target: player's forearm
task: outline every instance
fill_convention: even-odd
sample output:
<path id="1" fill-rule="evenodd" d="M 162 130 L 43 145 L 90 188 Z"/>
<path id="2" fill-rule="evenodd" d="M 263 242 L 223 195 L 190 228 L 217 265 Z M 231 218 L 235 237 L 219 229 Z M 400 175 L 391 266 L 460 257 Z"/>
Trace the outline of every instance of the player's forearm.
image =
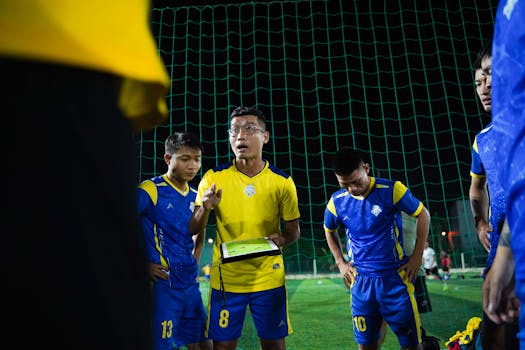
<path id="1" fill-rule="evenodd" d="M 210 213 L 211 210 L 206 209 L 202 206 L 198 206 L 200 207 L 196 207 L 191 218 L 190 217 L 189 226 L 189 230 L 192 235 L 198 234 L 200 232 L 205 230 L 206 225 L 207 225 Z"/>
<path id="2" fill-rule="evenodd" d="M 269 236 L 277 245 L 281 247 L 285 247 L 294 243 L 299 239 L 300 233 L 299 220 L 295 220 L 293 221 L 285 222 L 283 232 L 280 234 L 273 234 Z"/>
<path id="3" fill-rule="evenodd" d="M 472 214 L 474 218 L 476 226 L 476 229 L 480 221 L 488 222 L 487 218 L 488 212 L 488 202 L 489 204 L 487 189 L 486 191 L 486 186 L 483 182 L 477 181 L 473 179 L 469 191 L 469 197 L 471 209 Z"/>
<path id="4" fill-rule="evenodd" d="M 205 232 L 201 231 L 197 236 L 195 241 L 194 256 L 198 264 L 200 261 L 200 257 L 201 259 L 203 249 L 205 234 Z"/>
<path id="5" fill-rule="evenodd" d="M 481 221 L 486 222 L 488 222 L 487 215 L 487 206 L 482 199 L 471 199 L 470 202 L 471 209 L 473 218 L 474 218 L 476 229 Z"/>
<path id="6" fill-rule="evenodd" d="M 332 232 L 328 231 L 325 230 L 325 235 L 327 243 L 328 246 L 334 258 L 335 262 L 338 266 L 342 263 L 345 262 L 344 255 L 342 249 L 342 244 L 340 239 L 336 232 Z"/>

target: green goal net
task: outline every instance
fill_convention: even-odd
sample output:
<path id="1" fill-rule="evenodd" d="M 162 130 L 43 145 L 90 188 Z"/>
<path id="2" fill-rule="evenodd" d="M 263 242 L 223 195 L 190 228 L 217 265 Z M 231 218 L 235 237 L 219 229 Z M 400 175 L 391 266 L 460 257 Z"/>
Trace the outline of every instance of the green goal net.
<path id="1" fill-rule="evenodd" d="M 313 276 L 338 275 L 325 240 L 322 223 L 325 204 L 338 185 L 330 167 L 331 156 L 343 145 L 355 147 L 367 155 L 373 175 L 402 181 L 429 209 L 432 219 L 429 240 L 439 256 L 441 250 L 450 250 L 454 267 L 465 271 L 483 267 L 487 256 L 477 238 L 468 200 L 472 138 L 491 120 L 484 112 L 475 92 L 472 63 L 478 51 L 491 34 L 497 1 L 446 1 L 420 0 L 351 1 L 278 1 L 222 3 L 185 2 L 171 7 L 169 1 L 159 1 L 152 11 L 152 28 L 172 82 L 167 98 L 170 114 L 169 123 L 141 134 L 137 141 L 140 169 L 140 181 L 165 172 L 166 166 L 162 158 L 164 139 L 174 131 L 191 131 L 200 136 L 204 146 L 202 171 L 195 181 L 194 186 L 206 170 L 233 158 L 227 133 L 230 111 L 238 105 L 255 106 L 267 115 L 270 141 L 264 148 L 264 158 L 292 176 L 297 186 L 301 213 L 301 236 L 298 242 L 284 250 L 287 275 Z M 206 242 L 201 264 L 211 261 L 211 246 Z M 462 327 L 470 316 L 467 311 L 459 318 Z M 207 237 L 214 239 L 213 222 L 207 231 Z M 350 340 L 346 348 L 354 347 Z"/>

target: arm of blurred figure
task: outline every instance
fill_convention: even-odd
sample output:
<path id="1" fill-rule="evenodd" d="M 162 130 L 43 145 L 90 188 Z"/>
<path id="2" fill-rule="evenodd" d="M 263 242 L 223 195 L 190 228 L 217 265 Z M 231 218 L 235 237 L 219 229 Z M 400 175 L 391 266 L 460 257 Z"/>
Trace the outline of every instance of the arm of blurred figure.
<path id="1" fill-rule="evenodd" d="M 510 246 L 510 234 L 506 223 L 504 230 L 501 234 L 495 259 L 486 277 L 482 287 L 483 309 L 489 318 L 494 322 L 498 324 L 505 322 L 509 322 L 517 318 L 519 315 L 520 304 L 514 293 L 514 271 L 515 273 L 514 258 Z"/>

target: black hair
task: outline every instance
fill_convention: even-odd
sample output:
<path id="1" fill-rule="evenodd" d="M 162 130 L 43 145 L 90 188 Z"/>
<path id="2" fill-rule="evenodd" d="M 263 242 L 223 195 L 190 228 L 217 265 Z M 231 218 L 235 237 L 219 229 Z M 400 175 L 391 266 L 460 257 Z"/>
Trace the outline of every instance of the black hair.
<path id="1" fill-rule="evenodd" d="M 474 72 L 479 69 L 481 69 L 482 60 L 485 58 L 489 58 L 492 57 L 492 38 L 489 38 L 484 44 L 483 46 L 477 54 L 476 58 L 474 61 L 473 66 L 473 70 Z"/>
<path id="2" fill-rule="evenodd" d="M 230 116 L 230 120 L 236 117 L 251 115 L 256 116 L 261 127 L 265 128 L 266 130 L 266 118 L 263 112 L 253 107 L 240 106 L 236 108 L 231 112 Z"/>
<path id="3" fill-rule="evenodd" d="M 176 132 L 171 135 L 165 140 L 165 153 L 170 155 L 175 153 L 183 147 L 187 147 L 195 149 L 199 149 L 203 152 L 203 147 L 198 137 L 194 134 L 190 132 Z"/>
<path id="4" fill-rule="evenodd" d="M 342 176 L 349 175 L 353 172 L 361 167 L 364 163 L 363 157 L 360 152 L 348 146 L 344 146 L 338 150 L 335 154 L 332 159 L 332 167 L 335 174 Z"/>

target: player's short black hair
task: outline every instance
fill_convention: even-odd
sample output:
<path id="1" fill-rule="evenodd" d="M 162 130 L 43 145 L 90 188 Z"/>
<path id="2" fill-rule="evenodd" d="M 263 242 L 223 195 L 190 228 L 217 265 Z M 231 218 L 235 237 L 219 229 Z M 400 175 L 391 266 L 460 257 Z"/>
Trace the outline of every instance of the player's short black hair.
<path id="1" fill-rule="evenodd" d="M 237 107 L 231 112 L 230 116 L 230 120 L 236 117 L 251 115 L 256 116 L 258 119 L 259 124 L 263 127 L 266 128 L 266 118 L 263 112 L 262 111 L 252 107 L 240 106 L 238 107 Z"/>
<path id="2" fill-rule="evenodd" d="M 183 147 L 187 147 L 195 149 L 200 149 L 203 153 L 203 148 L 202 144 L 199 139 L 196 135 L 190 132 L 176 132 L 171 135 L 165 140 L 165 154 L 173 154 Z"/>
<path id="3" fill-rule="evenodd" d="M 336 151 L 332 159 L 332 167 L 335 174 L 338 175 L 343 176 L 351 174 L 354 171 L 360 168 L 364 163 L 364 159 L 360 152 L 348 146 L 345 146 Z"/>
<path id="4" fill-rule="evenodd" d="M 484 44 L 483 46 L 477 54 L 476 58 L 474 61 L 472 69 L 474 72 L 479 69 L 481 68 L 481 64 L 483 59 L 487 57 L 487 58 L 492 57 L 492 38 L 489 38 Z"/>

